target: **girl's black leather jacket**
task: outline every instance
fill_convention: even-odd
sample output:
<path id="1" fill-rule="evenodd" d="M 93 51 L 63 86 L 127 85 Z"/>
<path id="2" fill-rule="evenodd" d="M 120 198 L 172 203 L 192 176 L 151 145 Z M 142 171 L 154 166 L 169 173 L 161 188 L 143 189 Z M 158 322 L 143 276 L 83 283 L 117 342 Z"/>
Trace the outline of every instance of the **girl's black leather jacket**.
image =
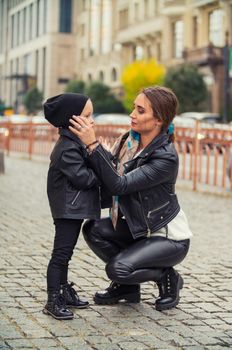
<path id="1" fill-rule="evenodd" d="M 168 134 L 165 132 L 157 136 L 138 156 L 124 164 L 125 170 L 124 175 L 120 176 L 116 171 L 112 161 L 112 157 L 100 144 L 89 156 L 89 161 L 92 167 L 98 175 L 100 179 L 108 189 L 111 194 L 119 196 L 119 207 L 127 222 L 131 232 L 134 238 L 147 236 L 165 226 L 177 215 L 180 209 L 177 197 L 175 193 L 175 185 L 178 172 L 178 168 L 179 162 L 177 153 L 173 144 L 168 142 Z"/>
<path id="2" fill-rule="evenodd" d="M 100 216 L 100 204 L 99 187 L 100 183 L 92 169 L 87 165 L 87 153 L 83 145 L 76 136 L 67 129 L 60 129 L 60 136 L 54 148 L 50 157 L 50 163 L 47 180 L 47 191 L 51 210 L 53 218 L 80 219 L 98 219 Z"/>

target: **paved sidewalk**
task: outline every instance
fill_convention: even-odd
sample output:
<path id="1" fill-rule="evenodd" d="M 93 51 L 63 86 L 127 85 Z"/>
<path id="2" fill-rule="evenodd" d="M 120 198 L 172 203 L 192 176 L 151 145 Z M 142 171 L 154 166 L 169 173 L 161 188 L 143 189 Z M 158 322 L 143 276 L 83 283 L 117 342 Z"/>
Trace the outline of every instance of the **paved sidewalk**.
<path id="1" fill-rule="evenodd" d="M 48 162 L 30 161 L 11 157 L 6 159 L 6 174 L 0 176 L 0 303 L 1 310 L 0 323 L 0 349 L 88 350 L 92 349 L 99 350 L 190 349 L 211 349 L 215 350 L 232 348 L 232 240 L 231 217 L 232 199 L 223 197 L 196 193 L 178 188 L 180 202 L 188 216 L 194 235 L 189 255 L 178 268 L 184 278 L 185 286 L 181 293 L 181 301 L 178 308 L 164 312 L 159 312 L 154 309 L 153 304 L 157 290 L 153 283 L 142 284 L 142 302 L 138 304 L 125 304 L 121 303 L 116 306 L 96 306 L 92 301 L 92 296 L 95 291 L 105 288 L 108 284 L 103 265 L 87 247 L 81 237 L 71 264 L 70 280 L 76 281 L 81 296 L 86 296 L 91 302 L 90 309 L 75 311 L 75 319 L 71 321 L 57 321 L 41 313 L 46 298 L 45 287 L 46 267 L 51 253 L 53 237 L 53 227 L 46 196 L 46 175 L 48 166 Z"/>

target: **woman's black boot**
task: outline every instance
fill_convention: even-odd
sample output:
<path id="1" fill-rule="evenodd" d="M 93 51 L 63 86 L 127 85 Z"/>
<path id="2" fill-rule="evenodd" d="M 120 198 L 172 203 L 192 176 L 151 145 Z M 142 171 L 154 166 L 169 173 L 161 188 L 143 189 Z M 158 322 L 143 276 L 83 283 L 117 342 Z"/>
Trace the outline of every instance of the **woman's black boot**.
<path id="1" fill-rule="evenodd" d="M 108 288 L 106 288 L 106 290 L 99 292 L 96 293 L 93 298 L 96 304 L 115 304 L 122 300 L 125 300 L 126 302 L 135 303 L 139 303 L 141 298 L 140 293 L 140 285 L 122 285 L 115 282 L 112 282 Z"/>
<path id="2" fill-rule="evenodd" d="M 67 283 L 63 285 L 61 285 L 62 294 L 65 300 L 66 305 L 69 307 L 73 307 L 81 309 L 87 308 L 89 306 L 89 302 L 87 301 L 81 300 L 78 295 L 74 288 L 73 289 L 74 284 L 72 281 L 71 283 Z"/>
<path id="3" fill-rule="evenodd" d="M 159 296 L 155 303 L 156 310 L 160 311 L 169 309 L 175 307 L 179 302 L 179 292 L 181 288 L 182 290 L 183 284 L 183 279 L 177 271 L 175 271 L 172 267 L 167 270 L 167 271 L 161 280 L 156 282 L 159 290 Z"/>
<path id="4" fill-rule="evenodd" d="M 74 315 L 70 310 L 66 308 L 65 302 L 63 297 L 60 293 L 59 291 L 55 292 L 48 292 L 48 299 L 47 303 L 44 308 L 43 311 L 44 314 L 50 315 L 56 319 L 61 320 L 68 320 L 73 319 Z"/>

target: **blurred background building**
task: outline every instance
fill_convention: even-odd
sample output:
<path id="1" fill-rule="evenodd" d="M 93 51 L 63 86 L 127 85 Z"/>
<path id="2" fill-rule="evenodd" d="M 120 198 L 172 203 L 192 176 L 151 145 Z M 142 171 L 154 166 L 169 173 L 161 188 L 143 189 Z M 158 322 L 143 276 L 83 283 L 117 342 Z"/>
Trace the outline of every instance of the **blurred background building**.
<path id="1" fill-rule="evenodd" d="M 121 76 L 122 70 L 125 65 L 134 61 L 153 57 L 168 67 L 177 65 L 184 62 L 196 63 L 203 73 L 205 81 L 211 94 L 211 112 L 219 112 L 221 108 L 224 79 L 224 48 L 226 44 L 232 45 L 232 0 L 74 0 L 0 0 L 0 98 L 16 108 L 22 101 L 23 94 L 32 86 L 36 84 L 43 93 L 45 98 L 63 92 L 68 81 L 75 79 L 89 82 L 97 80 L 106 83 L 119 97 L 121 93 Z"/>

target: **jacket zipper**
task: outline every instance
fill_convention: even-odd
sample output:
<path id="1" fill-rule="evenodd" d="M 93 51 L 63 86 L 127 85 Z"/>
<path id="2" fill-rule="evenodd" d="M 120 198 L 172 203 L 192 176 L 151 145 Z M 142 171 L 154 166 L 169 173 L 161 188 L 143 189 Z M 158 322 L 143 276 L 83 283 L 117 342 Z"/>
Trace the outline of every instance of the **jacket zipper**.
<path id="1" fill-rule="evenodd" d="M 167 206 L 170 202 L 169 200 L 168 202 L 167 202 L 161 206 L 148 212 L 148 213 L 147 217 L 150 218 L 151 214 Z"/>
<path id="2" fill-rule="evenodd" d="M 73 205 L 74 205 L 81 191 L 78 191 L 76 195 L 71 203 Z"/>
<path id="3" fill-rule="evenodd" d="M 151 231 L 148 224 L 146 216 L 144 212 L 143 206 L 142 203 L 141 194 L 138 192 L 142 208 L 142 211 L 143 215 L 147 228 L 147 237 L 149 238 L 151 235 Z"/>

